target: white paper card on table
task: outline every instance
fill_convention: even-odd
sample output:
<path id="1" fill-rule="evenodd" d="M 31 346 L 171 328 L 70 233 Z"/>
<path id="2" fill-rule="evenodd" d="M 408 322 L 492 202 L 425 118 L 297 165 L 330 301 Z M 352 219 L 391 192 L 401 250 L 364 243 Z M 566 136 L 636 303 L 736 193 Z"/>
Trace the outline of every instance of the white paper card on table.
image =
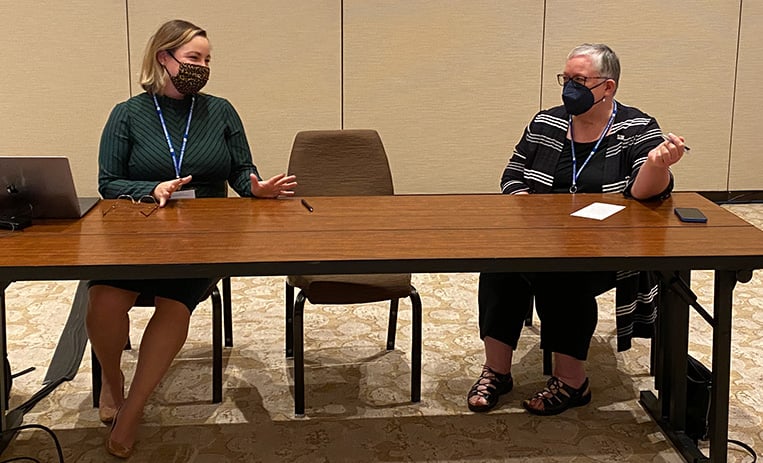
<path id="1" fill-rule="evenodd" d="M 195 190 L 191 189 L 187 190 L 180 190 L 173 192 L 170 198 L 171 200 L 180 199 L 192 199 L 196 197 L 195 194 Z"/>
<path id="2" fill-rule="evenodd" d="M 572 216 L 595 219 L 598 220 L 603 220 L 625 208 L 626 206 L 595 202 L 571 214 Z"/>

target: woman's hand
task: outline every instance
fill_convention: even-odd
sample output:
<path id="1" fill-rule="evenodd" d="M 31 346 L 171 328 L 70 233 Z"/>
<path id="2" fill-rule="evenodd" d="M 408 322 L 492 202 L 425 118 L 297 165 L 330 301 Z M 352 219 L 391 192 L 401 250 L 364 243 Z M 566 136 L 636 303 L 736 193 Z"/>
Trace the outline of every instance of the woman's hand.
<path id="1" fill-rule="evenodd" d="M 152 195 L 158 202 L 160 207 L 164 207 L 174 192 L 182 188 L 183 185 L 187 184 L 191 181 L 192 177 L 191 175 L 185 177 L 171 180 L 160 183 L 153 189 Z"/>
<path id="2" fill-rule="evenodd" d="M 640 169 L 638 173 L 631 189 L 631 193 L 634 198 L 643 200 L 658 195 L 666 189 L 670 181 L 670 172 L 669 167 L 678 162 L 682 157 L 685 151 L 684 138 L 672 134 L 668 134 L 665 141 L 657 146 L 648 153 L 647 159 Z"/>
<path id="3" fill-rule="evenodd" d="M 648 158 L 646 163 L 652 165 L 650 166 L 667 168 L 676 163 L 681 159 L 685 151 L 684 148 L 684 138 L 670 133 L 666 136 L 666 140 L 648 153 Z"/>
<path id="4" fill-rule="evenodd" d="M 250 174 L 251 186 L 251 192 L 255 197 L 266 198 L 276 198 L 279 196 L 293 196 L 295 192 L 291 190 L 297 185 L 295 174 L 287 176 L 284 172 L 264 181 L 259 181 L 255 174 Z"/>

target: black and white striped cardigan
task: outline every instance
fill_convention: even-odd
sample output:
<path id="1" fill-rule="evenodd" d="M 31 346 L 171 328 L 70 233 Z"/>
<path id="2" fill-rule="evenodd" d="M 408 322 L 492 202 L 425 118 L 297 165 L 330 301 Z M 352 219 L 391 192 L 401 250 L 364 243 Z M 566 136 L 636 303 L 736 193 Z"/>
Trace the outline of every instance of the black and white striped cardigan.
<path id="1" fill-rule="evenodd" d="M 567 136 L 569 116 L 562 105 L 538 113 L 526 128 L 523 137 L 517 145 L 501 179 L 502 193 L 513 194 L 520 192 L 537 193 L 551 193 L 556 169 Z M 605 154 L 602 193 L 620 193 L 630 198 L 630 190 L 640 168 L 647 159 L 648 152 L 663 141 L 661 129 L 655 119 L 635 108 L 622 105 L 618 101 L 618 110 L 613 125 L 600 150 Z M 617 275 L 616 298 L 617 350 L 622 351 L 630 349 L 632 337 L 650 338 L 653 334 L 657 311 L 658 291 L 657 279 L 651 272 L 629 271 L 618 271 Z M 663 199 L 669 196 L 673 186 L 672 173 L 670 183 L 664 192 L 652 199 Z"/>

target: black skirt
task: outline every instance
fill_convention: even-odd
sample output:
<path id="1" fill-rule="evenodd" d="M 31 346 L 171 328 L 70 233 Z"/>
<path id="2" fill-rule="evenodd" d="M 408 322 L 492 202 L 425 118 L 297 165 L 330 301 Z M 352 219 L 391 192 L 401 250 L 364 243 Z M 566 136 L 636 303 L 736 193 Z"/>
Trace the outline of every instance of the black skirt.
<path id="1" fill-rule="evenodd" d="M 210 287 L 215 284 L 220 279 L 191 278 L 186 279 L 162 279 L 140 280 L 91 280 L 88 284 L 88 288 L 96 285 L 105 285 L 139 293 L 145 296 L 153 298 L 157 296 L 174 300 L 184 304 L 191 313 L 207 293 Z"/>

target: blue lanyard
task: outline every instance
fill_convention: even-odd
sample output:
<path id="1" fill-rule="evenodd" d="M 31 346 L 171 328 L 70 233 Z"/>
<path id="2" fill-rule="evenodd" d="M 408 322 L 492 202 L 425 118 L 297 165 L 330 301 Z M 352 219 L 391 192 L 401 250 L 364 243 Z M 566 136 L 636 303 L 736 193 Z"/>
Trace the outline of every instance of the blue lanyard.
<path id="1" fill-rule="evenodd" d="M 572 116 L 569 116 L 569 121 L 571 140 L 572 168 L 572 184 L 569 190 L 573 194 L 577 192 L 577 180 L 580 174 L 598 149 L 603 139 L 609 131 L 612 126 L 617 110 L 617 105 L 616 101 L 613 101 L 613 110 L 608 122 L 597 142 L 584 162 L 579 171 L 576 168 L 576 159 L 574 135 L 573 129 Z"/>
<path id="2" fill-rule="evenodd" d="M 181 178 L 180 173 L 184 155 L 186 148 L 195 100 L 195 94 L 192 98 L 185 131 L 179 156 L 177 156 L 168 131 L 163 114 L 155 94 L 152 94 L 156 109 L 158 115 L 163 129 L 172 159 L 176 175 L 176 178 Z"/>

